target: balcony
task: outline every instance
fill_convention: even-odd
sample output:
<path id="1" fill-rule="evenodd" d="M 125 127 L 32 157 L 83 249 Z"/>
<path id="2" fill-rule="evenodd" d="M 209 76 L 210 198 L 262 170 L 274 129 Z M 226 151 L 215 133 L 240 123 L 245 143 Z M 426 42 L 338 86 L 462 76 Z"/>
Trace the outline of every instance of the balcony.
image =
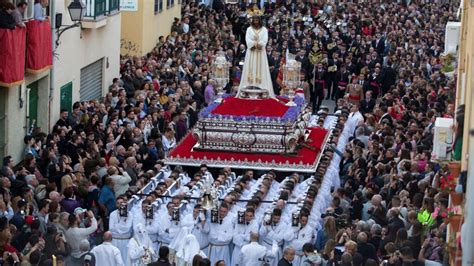
<path id="1" fill-rule="evenodd" d="M 120 0 L 83 0 L 85 5 L 86 5 L 86 9 L 84 15 L 82 25 L 83 28 L 98 28 L 106 25 L 107 21 L 106 19 L 108 15 L 109 16 L 119 13 Z"/>
<path id="2" fill-rule="evenodd" d="M 17 28 L 13 30 L 9 29 L 0 29 L 0 47 L 3 47 L 0 50 L 0 67 L 0 86 L 5 87 L 13 87 L 19 85 L 24 82 L 26 49 L 26 28 Z"/>
<path id="3" fill-rule="evenodd" d="M 0 62 L 0 86 L 7 87 L 12 87 L 20 85 L 24 80 L 25 74 L 25 70 L 29 73 L 37 74 L 48 70 L 52 64 L 52 39 L 50 20 L 40 21 L 31 20 L 26 23 L 26 28 L 4 29 L 0 29 Z"/>

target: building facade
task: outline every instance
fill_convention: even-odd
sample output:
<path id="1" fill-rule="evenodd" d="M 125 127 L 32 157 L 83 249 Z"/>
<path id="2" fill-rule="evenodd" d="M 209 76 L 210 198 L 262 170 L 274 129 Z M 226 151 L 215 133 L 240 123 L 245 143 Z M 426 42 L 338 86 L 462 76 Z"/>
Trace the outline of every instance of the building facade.
<path id="1" fill-rule="evenodd" d="M 474 135 L 472 130 L 474 129 L 474 95 L 473 91 L 474 85 L 474 32 L 471 30 L 474 26 L 474 1 L 469 1 L 463 0 L 461 8 L 461 28 L 458 60 L 456 102 L 457 107 L 465 105 L 464 116 L 464 121 L 461 166 L 461 171 L 467 171 L 467 181 L 464 206 L 463 210 L 464 218 L 464 223 L 460 232 L 462 249 L 462 265 L 474 265 L 474 165 L 472 157 L 474 156 Z M 456 261 L 451 261 L 451 264 L 461 265 L 460 257 L 456 257 Z"/>
<path id="2" fill-rule="evenodd" d="M 158 41 L 159 36 L 166 36 L 170 34 L 171 26 L 175 18 L 181 18 L 181 0 L 132 0 L 130 5 L 122 8 L 121 48 L 121 55 L 143 55 L 151 51 L 155 46 Z"/>
<path id="3" fill-rule="evenodd" d="M 67 8 L 72 0 L 65 1 L 50 1 L 49 6 L 45 8 L 45 14 L 49 15 L 48 21 L 43 23 L 41 29 L 43 36 L 51 38 L 45 43 L 52 43 L 48 48 L 50 54 L 45 56 L 45 51 L 35 52 L 35 48 L 30 47 L 9 51 L 9 53 L 0 53 L 0 60 L 8 62 L 20 62 L 26 58 L 26 66 L 19 66 L 18 71 L 23 67 L 23 76 L 15 79 L 7 78 L 8 82 L 3 82 L 0 76 L 0 157 L 11 155 L 17 163 L 22 159 L 24 146 L 23 137 L 30 132 L 33 127 L 40 127 L 43 132 L 48 132 L 59 118 L 60 110 L 65 109 L 71 110 L 73 102 L 97 99 L 103 96 L 114 77 L 119 77 L 120 57 L 120 39 L 121 15 L 119 9 L 119 0 L 84 0 L 85 8 L 82 25 L 70 29 L 62 33 L 56 45 L 58 33 L 68 25 L 73 25 Z M 30 57 L 34 57 L 37 52 L 39 58 L 51 58 L 44 68 L 29 70 Z M 10 43 L 18 43 L 16 39 L 21 39 L 22 30 L 18 28 L 14 30 L 6 30 L 10 37 Z M 29 0 L 29 8 L 25 15 L 25 19 L 31 19 L 34 0 Z M 24 39 L 30 38 L 30 29 L 26 29 L 28 33 Z M 56 22 L 60 22 L 63 26 L 56 29 Z M 58 14 L 62 14 L 62 19 L 50 19 L 56 18 Z M 40 22 L 31 20 L 27 23 L 33 24 Z"/>

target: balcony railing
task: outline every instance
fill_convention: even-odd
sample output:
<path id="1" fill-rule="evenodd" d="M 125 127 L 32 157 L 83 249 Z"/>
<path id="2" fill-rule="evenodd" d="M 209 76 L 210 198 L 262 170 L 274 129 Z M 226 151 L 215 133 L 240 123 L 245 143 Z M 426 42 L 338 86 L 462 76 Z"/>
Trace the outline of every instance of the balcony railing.
<path id="1" fill-rule="evenodd" d="M 107 0 L 108 4 L 107 13 L 109 14 L 113 14 L 119 11 L 120 4 L 120 0 Z"/>
<path id="2" fill-rule="evenodd" d="M 86 10 L 84 16 L 84 18 L 88 19 L 92 19 L 95 20 L 100 19 L 108 15 L 117 13 L 119 11 L 120 1 L 121 0 L 84 0 L 84 2 L 86 6 Z"/>
<path id="3" fill-rule="evenodd" d="M 84 13 L 84 18 L 96 20 L 97 19 L 105 16 L 106 14 L 106 0 L 85 0 L 86 10 L 85 15 Z"/>

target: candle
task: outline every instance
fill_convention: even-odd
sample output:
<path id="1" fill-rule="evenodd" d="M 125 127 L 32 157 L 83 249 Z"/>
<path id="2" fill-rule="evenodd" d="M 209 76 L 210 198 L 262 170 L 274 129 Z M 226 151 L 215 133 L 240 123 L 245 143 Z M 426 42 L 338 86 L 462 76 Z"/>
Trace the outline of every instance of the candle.
<path id="1" fill-rule="evenodd" d="M 52 255 L 53 265 L 53 266 L 57 266 L 56 256 L 54 255 Z"/>

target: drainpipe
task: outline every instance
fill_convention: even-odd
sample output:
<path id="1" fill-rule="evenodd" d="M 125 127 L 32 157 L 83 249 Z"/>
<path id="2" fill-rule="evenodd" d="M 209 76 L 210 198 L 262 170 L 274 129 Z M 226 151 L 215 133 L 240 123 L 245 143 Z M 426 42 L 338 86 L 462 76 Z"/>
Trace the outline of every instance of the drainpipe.
<path id="1" fill-rule="evenodd" d="M 52 60 L 53 64 L 50 70 L 50 89 L 49 94 L 48 115 L 48 132 L 50 132 L 51 126 L 51 106 L 53 102 L 54 98 L 55 84 L 54 85 L 55 61 L 55 55 L 54 55 L 56 48 L 56 18 L 55 2 L 57 1 L 49 1 L 50 5 L 50 19 L 52 38 L 52 44 L 53 58 Z"/>
<path id="2" fill-rule="evenodd" d="M 467 168 L 467 179 L 465 199 L 464 214 L 464 223 L 461 229 L 461 243 L 463 252 L 462 253 L 462 266 L 472 266 L 474 263 L 474 228 L 474 211 L 473 213 L 474 205 L 474 201 L 472 197 L 474 196 L 474 166 L 471 161 L 473 159 L 469 159 Z M 463 141 L 470 140 L 466 142 L 469 144 L 468 150 L 470 156 L 474 154 L 474 137 L 472 133 Z M 470 103 L 472 104 L 472 100 Z"/>

